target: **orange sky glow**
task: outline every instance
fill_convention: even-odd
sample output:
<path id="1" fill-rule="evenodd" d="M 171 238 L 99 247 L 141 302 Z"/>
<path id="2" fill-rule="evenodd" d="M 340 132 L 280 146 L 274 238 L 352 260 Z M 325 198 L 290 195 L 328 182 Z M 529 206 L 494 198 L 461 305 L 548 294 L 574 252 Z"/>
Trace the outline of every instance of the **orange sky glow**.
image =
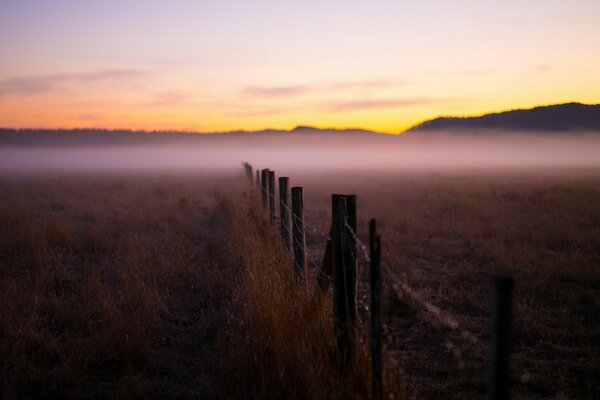
<path id="1" fill-rule="evenodd" d="M 231 130 L 290 129 L 298 125 L 340 128 L 355 127 L 396 134 L 424 120 L 441 115 L 478 115 L 486 112 L 566 102 L 600 103 L 600 2 L 594 1 L 507 1 L 495 3 L 470 1 L 374 2 L 344 1 L 206 1 L 138 2 L 129 0 L 105 2 L 6 0 L 0 6 L 0 127 L 113 128 L 210 132 Z"/>

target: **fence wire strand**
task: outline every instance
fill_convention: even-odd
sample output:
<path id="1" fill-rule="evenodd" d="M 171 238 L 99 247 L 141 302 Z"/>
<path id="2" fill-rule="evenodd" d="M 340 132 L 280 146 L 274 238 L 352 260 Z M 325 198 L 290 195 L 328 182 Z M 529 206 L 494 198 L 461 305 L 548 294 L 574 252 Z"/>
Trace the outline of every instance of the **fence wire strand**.
<path id="1" fill-rule="evenodd" d="M 308 250 L 307 246 L 303 246 L 302 244 L 285 225 L 279 225 L 283 227 L 290 236 L 292 240 L 292 244 L 295 242 L 304 252 L 308 261 L 311 265 L 318 273 L 321 277 L 331 281 L 332 277 L 328 274 L 323 271 L 321 266 L 310 254 Z M 295 262 L 295 257 L 291 249 L 285 244 L 284 245 L 286 251 L 292 262 Z M 281 221 L 281 218 L 275 216 L 275 221 Z M 298 223 L 294 223 L 298 227 Z"/>
<path id="2" fill-rule="evenodd" d="M 401 298 L 407 298 L 421 308 L 428 315 L 429 319 L 447 328 L 452 332 L 457 333 L 460 338 L 475 345 L 484 346 L 479 337 L 461 326 L 456 318 L 423 298 L 421 294 L 400 279 L 385 262 L 381 261 L 381 268 L 385 279 L 389 281 L 394 292 Z M 359 285 L 357 289 L 357 301 L 362 321 L 364 321 L 370 317 L 370 303 L 368 287 L 368 281 L 367 268 L 361 268 L 357 278 Z M 295 215 L 289 207 L 267 189 L 263 189 L 268 195 L 271 201 L 278 203 L 290 213 L 292 223 L 298 228 L 302 225 L 306 231 L 307 230 L 328 241 L 332 240 L 331 236 L 312 224 Z M 346 219 L 343 225 L 356 244 L 357 248 L 358 261 L 367 267 L 371 260 L 369 248 L 357 235 Z M 285 229 L 292 239 L 304 252 L 308 261 L 320 276 L 332 281 L 332 277 L 324 272 L 321 265 L 315 261 L 308 251 L 307 246 L 303 245 L 284 224 L 279 224 Z M 461 349 L 448 336 L 445 345 L 448 351 L 452 353 L 456 359 L 460 368 L 464 367 Z M 286 252 L 293 263 L 295 259 L 292 249 L 285 244 Z M 274 216 L 274 221 L 281 221 L 280 217 Z"/>
<path id="3" fill-rule="evenodd" d="M 416 291 L 398 277 L 385 262 L 381 261 L 381 266 L 384 273 L 391 281 L 392 287 L 398 296 L 405 296 L 409 298 L 414 302 L 421 307 L 437 322 L 453 331 L 457 332 L 462 338 L 474 344 L 482 344 L 477 336 L 466 329 L 462 328 L 460 324 L 455 317 L 426 300 Z M 345 226 L 348 231 L 356 242 L 358 247 L 362 250 L 362 259 L 366 262 L 370 262 L 370 259 L 368 247 L 359 239 L 350 225 L 345 220 Z"/>

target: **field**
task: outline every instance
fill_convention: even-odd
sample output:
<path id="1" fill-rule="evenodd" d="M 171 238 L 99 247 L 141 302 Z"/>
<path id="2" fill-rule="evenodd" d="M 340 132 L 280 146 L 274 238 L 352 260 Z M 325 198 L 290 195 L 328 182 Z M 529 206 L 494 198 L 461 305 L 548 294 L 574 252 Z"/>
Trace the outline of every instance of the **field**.
<path id="1" fill-rule="evenodd" d="M 331 356 L 333 347 L 330 295 L 320 294 L 312 280 L 305 286 L 296 283 L 288 257 L 261 208 L 259 192 L 239 174 L 205 170 L 165 173 L 17 174 L 0 178 L 0 341 L 2 398 L 366 398 L 370 387 L 367 345 L 362 341 L 355 365 L 341 376 Z M 485 344 L 489 337 L 490 285 L 492 275 L 505 273 L 515 278 L 513 340 L 513 392 L 516 398 L 596 398 L 600 393 L 598 361 L 600 268 L 600 173 L 597 169 L 564 169 L 556 170 L 530 170 L 332 171 L 317 174 L 296 170 L 277 170 L 304 188 L 306 220 L 325 232 L 329 230 L 331 193 L 356 193 L 358 198 L 358 236 L 366 242 L 366 223 L 374 216 L 380 224 L 385 263 L 424 298 L 449 313 Z M 488 356 L 486 347 L 471 344 L 430 318 L 415 305 L 393 292 L 387 280 L 385 300 L 385 387 L 394 398 L 482 398 L 486 395 Z M 321 260 L 325 242 L 316 234 L 307 235 L 308 253 L 317 263 Z"/>

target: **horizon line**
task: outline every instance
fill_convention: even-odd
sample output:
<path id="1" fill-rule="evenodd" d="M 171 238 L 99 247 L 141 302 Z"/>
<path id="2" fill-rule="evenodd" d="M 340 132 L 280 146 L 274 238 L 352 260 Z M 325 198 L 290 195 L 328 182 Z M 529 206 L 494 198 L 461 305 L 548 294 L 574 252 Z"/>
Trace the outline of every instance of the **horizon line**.
<path id="1" fill-rule="evenodd" d="M 20 127 L 0 126 L 0 130 L 29 131 L 41 130 L 56 131 L 99 131 L 114 132 L 123 131 L 137 133 L 157 134 L 161 133 L 184 134 L 197 134 L 201 135 L 214 134 L 248 133 L 248 134 L 266 132 L 271 131 L 291 133 L 299 129 L 310 129 L 320 131 L 362 131 L 375 134 L 394 135 L 401 135 L 427 122 L 442 118 L 476 118 L 488 115 L 500 114 L 515 111 L 524 111 L 547 107 L 575 104 L 586 106 L 600 106 L 600 103 L 584 103 L 576 101 L 569 101 L 567 102 L 537 105 L 528 107 L 515 108 L 496 111 L 490 111 L 477 114 L 463 115 L 450 115 L 438 114 L 437 116 L 425 119 L 418 123 L 413 125 L 402 131 L 394 132 L 375 130 L 367 128 L 355 127 L 323 127 L 307 124 L 299 124 L 290 129 L 285 129 L 268 127 L 254 130 L 241 129 L 237 129 L 218 131 L 210 131 L 175 129 L 145 129 L 117 127 Z"/>

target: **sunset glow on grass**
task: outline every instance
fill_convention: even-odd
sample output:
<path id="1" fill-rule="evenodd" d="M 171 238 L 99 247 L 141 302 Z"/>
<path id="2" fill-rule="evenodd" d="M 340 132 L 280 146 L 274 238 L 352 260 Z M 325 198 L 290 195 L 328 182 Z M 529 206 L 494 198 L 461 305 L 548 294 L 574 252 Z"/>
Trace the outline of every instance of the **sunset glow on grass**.
<path id="1" fill-rule="evenodd" d="M 600 399 L 599 327 L 600 295 L 600 0 L 409 1 L 381 0 L 0 0 L 0 400 L 49 399 L 409 400 Z"/>
<path id="2" fill-rule="evenodd" d="M 260 1 L 179 1 L 167 2 L 106 1 L 94 3 L 69 0 L 43 2 L 7 0 L 0 5 L 0 127 L 83 127 L 184 130 L 205 132 L 234 130 L 289 129 L 297 125 L 340 128 L 357 127 L 386 132 L 399 132 L 426 119 L 442 115 L 472 115 L 493 111 L 572 101 L 600 103 L 600 3 L 589 0 L 570 2 L 510 1 L 494 4 L 467 1 L 377 2 L 306 1 L 298 2 Z"/>

